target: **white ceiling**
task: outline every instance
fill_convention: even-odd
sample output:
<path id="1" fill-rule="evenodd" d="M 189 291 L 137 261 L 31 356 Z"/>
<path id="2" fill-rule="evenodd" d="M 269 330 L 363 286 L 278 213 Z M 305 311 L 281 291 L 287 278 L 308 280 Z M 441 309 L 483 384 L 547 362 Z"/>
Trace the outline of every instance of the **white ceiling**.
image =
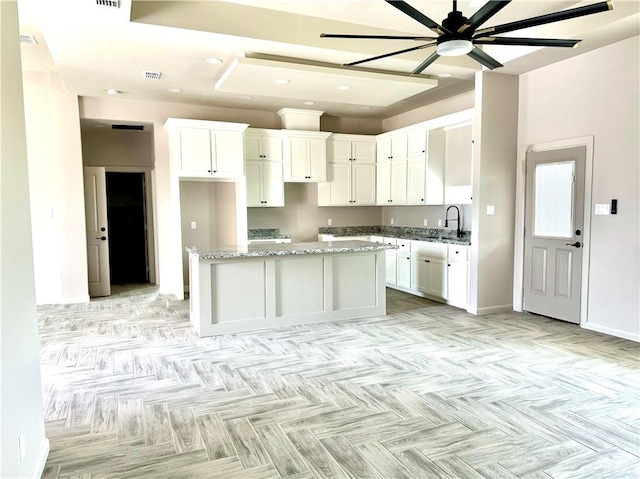
<path id="1" fill-rule="evenodd" d="M 19 0 L 20 34 L 34 34 L 39 45 L 22 45 L 23 70 L 58 71 L 70 92 L 81 96 L 100 97 L 106 95 L 106 89 L 117 89 L 121 98 L 180 102 L 218 106 L 276 111 L 283 107 L 321 110 L 336 116 L 383 118 L 473 88 L 473 74 L 482 67 L 468 57 L 441 57 L 421 75 L 410 77 L 409 73 L 434 50 L 429 48 L 364 64 L 359 67 L 342 68 L 342 64 L 417 45 L 410 41 L 321 39 L 320 33 L 391 34 L 433 36 L 432 32 L 382 0 L 300 0 L 158 1 L 120 0 L 120 8 L 98 6 L 96 0 Z M 485 51 L 506 65 L 495 72 L 519 74 L 640 33 L 640 3 L 636 0 L 616 0 L 612 11 L 515 32 L 508 35 L 559 38 L 582 38 L 582 42 L 575 49 L 485 46 Z M 490 26 L 596 2 L 515 0 L 484 25 Z M 451 1 L 407 0 L 410 4 L 439 23 L 451 9 Z M 461 0 L 457 5 L 468 18 L 477 10 Z M 142 71 L 162 72 L 160 80 L 142 79 Z M 222 64 L 212 65 L 204 61 L 212 57 L 223 59 Z M 285 85 L 274 84 L 280 77 L 291 81 Z M 348 85 L 350 90 L 337 90 L 338 85 Z M 168 92 L 170 88 L 180 89 L 181 93 Z"/>

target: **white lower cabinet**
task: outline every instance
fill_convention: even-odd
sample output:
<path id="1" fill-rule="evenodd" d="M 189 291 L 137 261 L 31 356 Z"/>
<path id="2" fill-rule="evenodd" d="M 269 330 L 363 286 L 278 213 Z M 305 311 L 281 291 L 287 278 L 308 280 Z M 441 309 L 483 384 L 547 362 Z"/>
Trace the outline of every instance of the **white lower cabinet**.
<path id="1" fill-rule="evenodd" d="M 411 288 L 412 284 L 411 283 L 412 276 L 411 271 L 411 255 L 404 253 L 398 253 L 396 256 L 396 285 L 406 288 Z"/>

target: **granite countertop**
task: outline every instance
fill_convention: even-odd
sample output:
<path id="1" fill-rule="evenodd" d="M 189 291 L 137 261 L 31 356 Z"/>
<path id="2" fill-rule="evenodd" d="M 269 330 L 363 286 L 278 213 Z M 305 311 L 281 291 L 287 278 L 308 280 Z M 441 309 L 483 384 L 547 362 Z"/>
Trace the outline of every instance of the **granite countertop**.
<path id="1" fill-rule="evenodd" d="M 463 245 L 470 245 L 471 232 L 467 231 L 463 231 L 461 237 L 456 237 L 456 230 L 447 230 L 439 228 L 426 228 L 412 227 L 390 226 L 347 226 L 345 227 L 319 227 L 319 234 L 327 234 L 337 236 L 362 236 L 367 235 L 380 236 L 401 239 Z"/>
<path id="2" fill-rule="evenodd" d="M 280 229 L 248 229 L 248 240 L 274 239 L 290 239 L 292 236 L 280 234 Z"/>
<path id="3" fill-rule="evenodd" d="M 390 249 L 397 249 L 397 246 L 367 242 L 368 241 L 340 241 L 330 242 L 313 242 L 278 244 L 236 245 L 231 246 L 213 247 L 204 248 L 200 247 L 189 247 L 185 248 L 189 253 L 203 260 L 230 259 L 236 258 L 257 257 L 292 255 L 322 254 L 375 251 Z"/>

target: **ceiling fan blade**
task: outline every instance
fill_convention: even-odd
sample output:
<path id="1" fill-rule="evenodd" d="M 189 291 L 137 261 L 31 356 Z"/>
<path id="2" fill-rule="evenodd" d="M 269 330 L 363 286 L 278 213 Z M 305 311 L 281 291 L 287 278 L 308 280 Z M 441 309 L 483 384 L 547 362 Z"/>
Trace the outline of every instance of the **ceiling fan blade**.
<path id="1" fill-rule="evenodd" d="M 355 39 L 379 39 L 404 40 L 425 41 L 436 40 L 435 37 L 406 36 L 380 35 L 367 35 L 345 34 L 331 34 L 321 33 L 320 36 L 322 38 L 332 38 Z"/>
<path id="2" fill-rule="evenodd" d="M 476 36 L 491 35 L 509 32 L 520 29 L 527 28 L 588 15 L 607 11 L 613 9 L 613 2 L 609 0 L 590 5 L 548 14 L 486 28 L 476 31 Z"/>
<path id="3" fill-rule="evenodd" d="M 352 66 L 388 57 L 405 53 L 429 47 L 435 44 L 436 42 L 435 40 L 429 43 L 418 46 L 405 49 L 384 54 L 345 64 L 345 66 Z"/>
<path id="4" fill-rule="evenodd" d="M 525 46 L 554 47 L 573 47 L 582 40 L 558 39 L 524 38 L 506 37 L 483 37 L 481 38 L 475 38 L 472 40 L 474 44 L 514 45 Z"/>
<path id="5" fill-rule="evenodd" d="M 426 16 L 416 9 L 405 2 L 400 0 L 384 0 L 388 3 L 412 18 L 427 27 L 439 34 L 447 33 L 451 35 L 451 32 Z"/>
<path id="6" fill-rule="evenodd" d="M 411 75 L 414 75 L 419 74 L 427 68 L 427 67 L 438 59 L 440 55 L 436 52 L 433 52 L 430 56 L 421 63 L 417 68 L 412 71 Z"/>
<path id="7" fill-rule="evenodd" d="M 474 29 L 486 22 L 508 4 L 512 0 L 490 0 L 458 29 L 458 33 L 462 33 L 470 28 Z"/>
<path id="8" fill-rule="evenodd" d="M 488 68 L 492 70 L 498 67 L 502 67 L 503 65 L 477 47 L 474 47 L 472 51 L 467 54 L 470 57 Z"/>

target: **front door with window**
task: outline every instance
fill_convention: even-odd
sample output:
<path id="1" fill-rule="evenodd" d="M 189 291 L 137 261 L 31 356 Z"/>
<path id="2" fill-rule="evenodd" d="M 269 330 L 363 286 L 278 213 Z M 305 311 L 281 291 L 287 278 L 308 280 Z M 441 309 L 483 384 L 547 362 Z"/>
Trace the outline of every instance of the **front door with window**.
<path id="1" fill-rule="evenodd" d="M 525 222 L 524 287 L 523 309 L 530 312 L 575 323 L 580 323 L 581 282 L 582 268 L 584 176 L 586 151 L 585 146 L 527 153 Z"/>

